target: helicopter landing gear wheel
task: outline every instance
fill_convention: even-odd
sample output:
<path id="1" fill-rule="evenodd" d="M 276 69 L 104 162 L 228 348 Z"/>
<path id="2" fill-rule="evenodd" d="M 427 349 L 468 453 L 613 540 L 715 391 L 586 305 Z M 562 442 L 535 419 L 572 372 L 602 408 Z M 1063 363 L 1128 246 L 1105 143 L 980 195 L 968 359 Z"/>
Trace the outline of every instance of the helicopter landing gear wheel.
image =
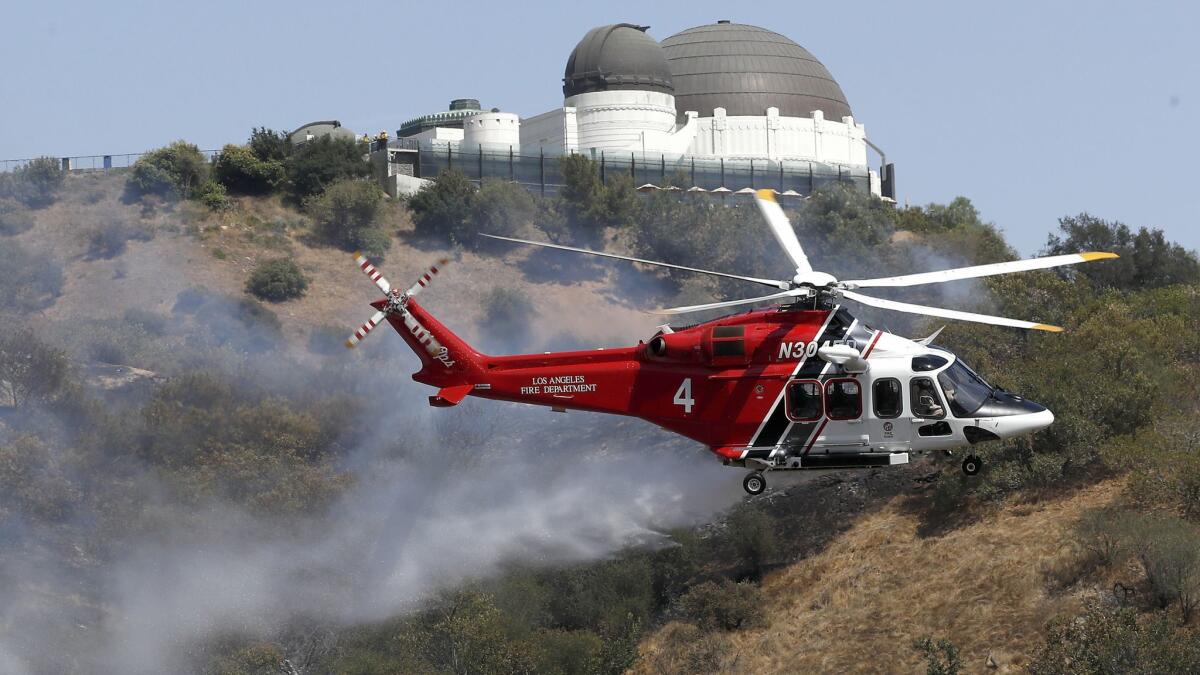
<path id="1" fill-rule="evenodd" d="M 766 482 L 765 477 L 761 471 L 754 471 L 746 476 L 743 481 L 743 486 L 746 492 L 752 496 L 760 494 L 766 489 Z"/>
<path id="2" fill-rule="evenodd" d="M 976 455 L 969 455 L 962 461 L 962 469 L 967 476 L 974 476 L 978 474 L 982 466 L 981 460 Z"/>

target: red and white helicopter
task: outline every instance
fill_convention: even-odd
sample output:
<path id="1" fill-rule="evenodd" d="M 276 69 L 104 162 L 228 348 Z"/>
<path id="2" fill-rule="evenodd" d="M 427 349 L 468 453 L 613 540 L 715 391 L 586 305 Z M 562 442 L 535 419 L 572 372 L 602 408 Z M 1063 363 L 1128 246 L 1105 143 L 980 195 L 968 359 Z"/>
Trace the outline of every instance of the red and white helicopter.
<path id="1" fill-rule="evenodd" d="M 385 318 L 419 356 L 423 366 L 412 379 L 439 388 L 429 404 L 440 407 L 453 406 L 469 396 L 639 417 L 708 446 L 724 464 L 752 468 L 742 484 L 752 496 L 765 490 L 767 470 L 835 469 L 906 464 L 911 455 L 1026 434 L 1051 425 L 1055 416 L 1045 407 L 990 385 L 952 352 L 930 344 L 937 334 L 916 341 L 866 326 L 839 303 L 843 299 L 889 310 L 1026 329 L 1062 331 L 1050 325 L 887 300 L 861 294 L 856 289 L 911 286 L 1055 267 L 1117 257 L 1114 253 L 1080 253 L 882 278 L 839 281 L 830 274 L 813 270 L 791 226 L 770 190 L 760 190 L 754 198 L 776 239 L 797 269 L 792 279 L 779 281 L 723 273 L 558 245 L 501 237 L 493 238 L 746 281 L 777 290 L 760 297 L 659 310 L 663 314 L 679 314 L 778 300 L 779 306 L 727 316 L 677 330 L 664 325 L 655 335 L 633 347 L 504 356 L 482 355 L 443 325 L 414 300 L 438 272 L 437 264 L 406 291 L 392 286 L 360 253 L 355 260 L 387 297 L 371 303 L 378 312 L 346 341 L 351 348 Z M 961 465 L 969 476 L 979 472 L 981 460 L 970 454 Z"/>

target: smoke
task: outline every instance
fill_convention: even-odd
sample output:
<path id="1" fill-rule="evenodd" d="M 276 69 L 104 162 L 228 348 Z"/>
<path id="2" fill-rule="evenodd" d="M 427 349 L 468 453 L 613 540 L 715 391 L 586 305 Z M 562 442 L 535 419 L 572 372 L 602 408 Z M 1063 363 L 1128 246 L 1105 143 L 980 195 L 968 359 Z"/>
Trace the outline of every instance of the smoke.
<path id="1" fill-rule="evenodd" d="M 280 396 L 318 400 L 327 394 L 350 394 L 364 407 L 344 424 L 339 467 L 355 480 L 324 512 L 300 518 L 263 515 L 218 497 L 195 506 L 148 470 L 122 476 L 143 528 L 115 542 L 89 542 L 89 524 L 106 519 L 85 495 L 67 524 L 57 528 L 25 527 L 18 516 L 1 518 L 0 547 L 0 672 L 188 672 L 202 663 L 196 651 L 213 640 L 236 635 L 273 639 L 299 621 L 340 627 L 379 620 L 415 609 L 441 589 L 498 573 L 509 564 L 548 565 L 602 559 L 625 547 L 656 543 L 668 528 L 701 522 L 741 498 L 740 474 L 723 468 L 704 450 L 639 421 L 583 413 L 555 414 L 540 408 L 470 399 L 454 409 L 431 409 L 424 404 L 430 390 L 410 381 L 418 360 L 389 329 L 380 329 L 356 358 L 338 354 L 311 368 L 312 355 L 287 351 L 272 328 L 247 321 L 244 308 L 218 298 L 175 308 L 173 332 L 160 340 L 184 339 L 184 354 L 174 354 L 176 367 L 236 374 L 234 397 Z M 82 432 L 68 416 L 58 416 L 55 438 L 71 438 Z M 536 331 L 516 342 L 539 345 L 565 338 L 557 332 Z M 122 257 L 126 266 L 154 265 L 133 250 Z M 0 447 L 16 434 L 0 427 Z M 147 348 L 154 359 L 169 350 Z"/>

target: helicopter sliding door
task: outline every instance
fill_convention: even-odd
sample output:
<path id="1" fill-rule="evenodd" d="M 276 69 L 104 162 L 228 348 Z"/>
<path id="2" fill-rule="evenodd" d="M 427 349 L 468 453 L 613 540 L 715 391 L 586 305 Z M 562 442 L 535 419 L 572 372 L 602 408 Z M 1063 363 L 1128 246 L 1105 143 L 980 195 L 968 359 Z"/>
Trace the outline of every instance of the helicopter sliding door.
<path id="1" fill-rule="evenodd" d="M 902 419 L 904 412 L 904 386 L 899 379 L 892 377 L 883 377 L 872 381 L 870 393 L 870 433 L 872 446 L 877 449 L 900 450 L 908 449 L 911 440 L 912 426 L 907 420 Z"/>

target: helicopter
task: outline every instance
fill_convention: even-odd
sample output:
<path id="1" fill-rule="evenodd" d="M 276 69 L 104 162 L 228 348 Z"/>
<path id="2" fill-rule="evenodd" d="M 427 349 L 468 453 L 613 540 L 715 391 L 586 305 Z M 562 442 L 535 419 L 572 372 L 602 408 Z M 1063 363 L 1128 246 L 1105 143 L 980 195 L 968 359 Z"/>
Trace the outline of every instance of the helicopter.
<path id="1" fill-rule="evenodd" d="M 653 336 L 628 347 L 499 356 L 482 354 L 448 329 L 415 300 L 448 261 L 440 260 L 406 290 L 392 286 L 360 252 L 354 260 L 386 296 L 370 304 L 378 311 L 345 342 L 352 348 L 385 319 L 419 356 L 422 366 L 412 379 L 438 389 L 428 400 L 434 407 L 453 407 L 469 396 L 545 406 L 562 413 L 570 409 L 638 417 L 707 446 L 724 465 L 749 468 L 742 485 L 749 495 L 765 491 L 767 471 L 867 468 L 907 464 L 912 456 L 1028 434 L 1053 424 L 1054 416 L 1046 407 L 988 383 L 956 354 L 933 343 L 940 331 L 921 339 L 910 339 L 869 326 L 853 316 L 843 301 L 894 311 L 1024 329 L 1061 332 L 1058 326 L 884 299 L 857 292 L 864 288 L 898 288 L 1056 267 L 1119 257 L 1114 253 L 1086 252 L 879 278 L 841 281 L 828 273 L 814 270 L 772 190 L 758 190 L 754 199 L 773 236 L 796 268 L 792 279 L 772 280 L 701 269 L 556 244 L 490 235 L 500 240 L 745 281 L 775 289 L 769 295 L 655 311 L 670 316 L 774 301 L 775 306 L 725 316 L 686 327 L 661 326 Z M 983 463 L 973 452 L 962 460 L 962 469 L 969 477 L 979 473 Z"/>

